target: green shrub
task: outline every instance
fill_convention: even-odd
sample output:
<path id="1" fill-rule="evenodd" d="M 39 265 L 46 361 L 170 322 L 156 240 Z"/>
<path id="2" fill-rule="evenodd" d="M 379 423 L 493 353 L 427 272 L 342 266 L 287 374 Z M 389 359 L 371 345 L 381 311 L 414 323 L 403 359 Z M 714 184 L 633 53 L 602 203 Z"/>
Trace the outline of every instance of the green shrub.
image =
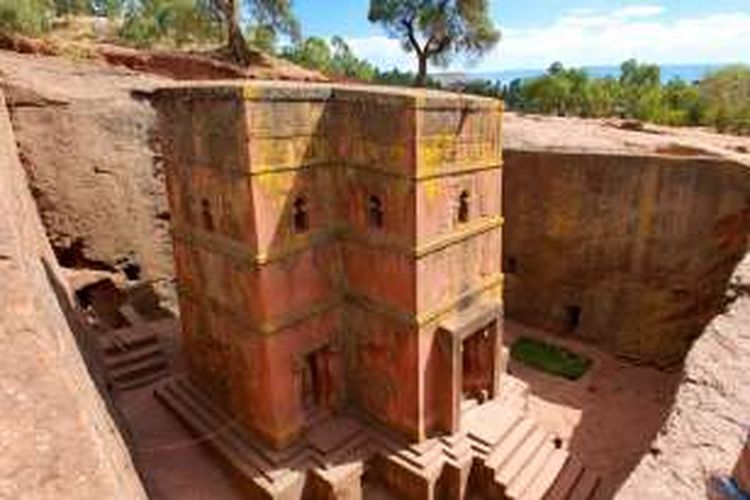
<path id="1" fill-rule="evenodd" d="M 54 15 L 54 4 L 49 0 L 0 0 L 0 31 L 14 33 L 20 33 L 30 35 L 34 35 L 39 34 L 49 29 L 50 22 Z"/>
<path id="2" fill-rule="evenodd" d="M 526 337 L 522 337 L 515 342 L 511 349 L 511 357 L 515 360 L 545 372 L 572 380 L 578 380 L 589 368 L 592 362 L 589 358 L 572 352 L 564 348 Z"/>
<path id="3" fill-rule="evenodd" d="M 738 65 L 725 68 L 710 75 L 700 83 L 700 91 L 702 104 L 705 108 L 705 115 L 704 120 L 706 124 L 715 126 L 719 131 L 750 134 L 750 67 Z"/>
<path id="4" fill-rule="evenodd" d="M 121 37 L 137 46 L 145 47 L 157 44 L 181 46 L 189 43 L 219 40 L 220 28 L 206 0 L 143 0 L 127 9 L 124 22 L 120 33 Z"/>

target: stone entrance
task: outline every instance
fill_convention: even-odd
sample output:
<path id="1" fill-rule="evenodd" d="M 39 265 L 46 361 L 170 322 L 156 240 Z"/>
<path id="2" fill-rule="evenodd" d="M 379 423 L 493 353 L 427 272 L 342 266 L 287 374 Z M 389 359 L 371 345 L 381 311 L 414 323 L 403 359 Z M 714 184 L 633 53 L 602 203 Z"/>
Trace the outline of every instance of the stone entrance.
<path id="1" fill-rule="evenodd" d="M 328 348 L 322 348 L 313 351 L 304 356 L 300 364 L 301 388 L 301 397 L 304 410 L 309 414 L 313 414 L 318 411 L 327 408 L 330 403 L 330 395 L 332 384 L 332 378 L 329 363 L 329 352 Z"/>
<path id="2" fill-rule="evenodd" d="M 469 308 L 456 314 L 442 323 L 439 330 L 440 339 L 441 371 L 448 379 L 446 384 L 450 389 L 440 401 L 440 407 L 436 409 L 437 415 L 437 430 L 451 433 L 458 432 L 461 427 L 461 413 L 467 408 L 496 397 L 499 393 L 500 377 L 504 369 L 504 358 L 501 340 L 501 307 L 497 304 L 481 304 Z"/>
<path id="3" fill-rule="evenodd" d="M 480 329 L 463 340 L 461 347 L 462 353 L 462 396 L 464 401 L 471 400 L 481 403 L 489 399 L 492 389 L 493 382 L 492 377 L 494 359 L 494 347 L 491 341 L 493 325 Z"/>

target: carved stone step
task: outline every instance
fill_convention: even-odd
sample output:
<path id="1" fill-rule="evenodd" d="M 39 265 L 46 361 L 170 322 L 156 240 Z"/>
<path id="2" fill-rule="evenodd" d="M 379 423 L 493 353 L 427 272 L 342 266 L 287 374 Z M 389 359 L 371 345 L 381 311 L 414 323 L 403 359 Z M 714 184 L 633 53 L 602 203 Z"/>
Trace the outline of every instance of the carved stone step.
<path id="1" fill-rule="evenodd" d="M 269 470 L 267 462 L 251 449 L 245 446 L 244 438 L 237 434 L 229 419 L 206 407 L 198 400 L 192 397 L 190 393 L 177 385 L 172 380 L 155 389 L 155 394 L 160 401 L 173 411 L 195 436 L 211 448 L 247 481 L 247 485 L 255 492 L 253 497 L 273 499 L 282 498 L 301 498 L 304 481 L 304 474 L 298 471 L 287 469 L 275 471 Z"/>
<path id="2" fill-rule="evenodd" d="M 517 475 L 510 482 L 506 487 L 506 496 L 512 500 L 518 500 L 537 478 L 550 458 L 556 450 L 552 443 L 546 440 L 538 449 L 534 455 Z"/>
<path id="3" fill-rule="evenodd" d="M 120 391 L 137 389 L 151 384 L 169 375 L 168 370 L 160 370 L 126 382 L 113 382 L 113 385 Z"/>
<path id="4" fill-rule="evenodd" d="M 518 424 L 523 417 L 522 413 L 506 410 L 495 417 L 482 419 L 479 425 L 474 425 L 472 429 L 468 434 L 473 446 L 480 445 L 491 450 Z"/>
<path id="5" fill-rule="evenodd" d="M 104 362 L 105 366 L 109 369 L 119 368 L 120 367 L 132 363 L 138 362 L 149 358 L 156 357 L 163 358 L 163 352 L 159 344 L 149 344 L 123 352 L 118 351 L 116 354 L 110 354 L 105 357 Z"/>
<path id="6" fill-rule="evenodd" d="M 503 487 L 507 492 L 507 487 L 519 476 L 524 468 L 529 464 L 548 438 L 547 434 L 543 431 L 537 428 L 517 448 L 513 454 L 497 471 L 495 478 Z"/>
<path id="7" fill-rule="evenodd" d="M 123 329 L 111 332 L 104 337 L 100 342 L 100 347 L 105 356 L 115 355 L 151 345 L 159 345 L 159 338 L 153 332 L 131 329 Z"/>
<path id="8" fill-rule="evenodd" d="M 124 365 L 111 370 L 109 374 L 112 381 L 116 383 L 126 383 L 142 377 L 149 376 L 157 372 L 166 370 L 167 366 L 167 362 L 165 358 L 161 356 L 151 357 L 135 362 Z"/>
<path id="9" fill-rule="evenodd" d="M 495 448 L 487 459 L 485 464 L 487 468 L 496 471 L 511 458 L 516 450 L 527 438 L 535 428 L 534 422 L 529 419 L 524 418 L 507 434 L 496 448 Z"/>
<path id="10" fill-rule="evenodd" d="M 567 450 L 557 449 L 553 453 L 542 469 L 528 488 L 520 495 L 520 500 L 542 500 L 546 492 L 551 488 L 559 474 L 560 474 L 569 458 L 569 454 Z"/>

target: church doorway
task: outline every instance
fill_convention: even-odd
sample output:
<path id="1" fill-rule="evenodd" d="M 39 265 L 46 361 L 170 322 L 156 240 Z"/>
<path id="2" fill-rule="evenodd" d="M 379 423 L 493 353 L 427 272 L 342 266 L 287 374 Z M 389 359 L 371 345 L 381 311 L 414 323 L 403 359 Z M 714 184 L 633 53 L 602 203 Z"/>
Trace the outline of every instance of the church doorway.
<path id="1" fill-rule="evenodd" d="M 475 400 L 480 403 L 486 401 L 493 392 L 493 383 L 495 352 L 494 340 L 489 327 L 485 327 L 473 333 L 462 341 L 462 395 L 464 400 Z"/>

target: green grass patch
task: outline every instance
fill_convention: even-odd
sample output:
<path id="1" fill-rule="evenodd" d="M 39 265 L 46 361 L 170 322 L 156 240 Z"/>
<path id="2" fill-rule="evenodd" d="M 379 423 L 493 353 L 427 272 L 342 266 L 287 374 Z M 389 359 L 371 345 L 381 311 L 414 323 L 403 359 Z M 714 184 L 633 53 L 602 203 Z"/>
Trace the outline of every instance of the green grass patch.
<path id="1" fill-rule="evenodd" d="M 511 348 L 511 357 L 515 360 L 550 374 L 572 380 L 577 380 L 588 370 L 591 364 L 591 360 L 585 356 L 577 354 L 561 347 L 526 337 L 522 337 L 515 342 Z"/>

